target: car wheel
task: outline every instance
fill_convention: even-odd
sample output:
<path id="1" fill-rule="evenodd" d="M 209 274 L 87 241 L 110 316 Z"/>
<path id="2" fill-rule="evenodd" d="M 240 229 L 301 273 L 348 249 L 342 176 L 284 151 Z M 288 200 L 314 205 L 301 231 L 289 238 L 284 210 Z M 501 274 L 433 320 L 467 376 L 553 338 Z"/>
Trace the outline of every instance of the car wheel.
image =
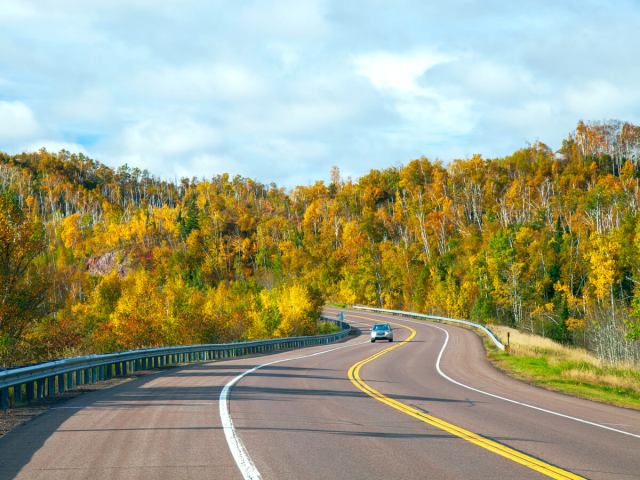
<path id="1" fill-rule="evenodd" d="M 389 342 L 393 342 L 393 339 L 391 338 L 390 337 Z"/>
<path id="2" fill-rule="evenodd" d="M 375 339 L 371 339 L 371 343 L 375 343 Z"/>

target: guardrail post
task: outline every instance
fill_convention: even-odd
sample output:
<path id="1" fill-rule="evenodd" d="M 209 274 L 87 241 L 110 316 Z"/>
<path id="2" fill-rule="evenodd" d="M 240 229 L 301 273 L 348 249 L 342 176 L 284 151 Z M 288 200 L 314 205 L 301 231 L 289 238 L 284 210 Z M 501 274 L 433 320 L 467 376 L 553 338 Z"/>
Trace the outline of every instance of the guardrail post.
<path id="1" fill-rule="evenodd" d="M 57 382 L 58 394 L 60 394 L 64 393 L 65 389 L 65 375 L 63 374 L 59 374 L 61 375 L 57 375 Z"/>
<path id="2" fill-rule="evenodd" d="M 9 408 L 10 406 L 9 390 L 7 386 L 6 388 L 4 388 L 0 389 L 0 409 L 5 410 Z"/>
<path id="3" fill-rule="evenodd" d="M 46 396 L 51 398 L 55 396 L 55 377 L 49 376 L 51 377 L 47 377 L 46 381 L 47 383 Z"/>
<path id="4" fill-rule="evenodd" d="M 44 378 L 37 380 L 37 398 L 38 400 L 43 398 L 44 397 L 45 389 L 45 383 Z"/>
<path id="5" fill-rule="evenodd" d="M 34 383 L 33 381 L 29 381 L 26 385 L 26 392 L 27 402 L 32 402 L 35 398 L 35 393 Z"/>
<path id="6" fill-rule="evenodd" d="M 22 403 L 23 396 L 22 393 L 22 384 L 17 384 L 19 385 L 14 385 L 13 390 L 14 403 Z"/>

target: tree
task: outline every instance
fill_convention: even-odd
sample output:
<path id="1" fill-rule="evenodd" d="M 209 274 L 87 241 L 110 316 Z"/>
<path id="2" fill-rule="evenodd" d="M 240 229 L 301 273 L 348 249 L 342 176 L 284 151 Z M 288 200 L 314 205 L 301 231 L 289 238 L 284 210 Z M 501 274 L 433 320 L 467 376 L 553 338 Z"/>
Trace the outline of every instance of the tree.
<path id="1" fill-rule="evenodd" d="M 46 241 L 42 224 L 29 218 L 21 208 L 15 193 L 8 191 L 0 192 L 0 345 L 4 346 L 4 352 L 0 349 L 0 361 L 3 365 L 12 358 L 11 349 L 20 339 L 25 329 L 47 313 L 47 284 L 34 266 L 36 258 L 44 252 Z"/>

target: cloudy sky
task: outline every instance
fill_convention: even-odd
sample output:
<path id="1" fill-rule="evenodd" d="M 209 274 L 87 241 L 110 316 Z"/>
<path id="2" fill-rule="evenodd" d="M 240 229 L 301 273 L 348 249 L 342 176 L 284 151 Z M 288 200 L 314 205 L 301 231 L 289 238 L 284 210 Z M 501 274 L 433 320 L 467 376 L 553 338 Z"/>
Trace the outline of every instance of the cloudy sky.
<path id="1" fill-rule="evenodd" d="M 417 0 L 374 1 L 284 0 L 279 1 L 113 0 L 0 0 L 0 150 L 11 152 L 39 149 L 81 151 L 111 166 L 127 163 L 168 179 L 184 176 L 208 177 L 225 171 L 287 186 L 327 179 L 331 165 L 338 165 L 346 176 L 358 177 L 370 169 L 402 164 L 422 155 L 447 161 L 476 153 L 498 157 L 539 139 L 556 148 L 579 119 L 598 120 L 615 118 L 640 123 L 640 1 L 491 1 L 451 0 L 444 2 Z"/>

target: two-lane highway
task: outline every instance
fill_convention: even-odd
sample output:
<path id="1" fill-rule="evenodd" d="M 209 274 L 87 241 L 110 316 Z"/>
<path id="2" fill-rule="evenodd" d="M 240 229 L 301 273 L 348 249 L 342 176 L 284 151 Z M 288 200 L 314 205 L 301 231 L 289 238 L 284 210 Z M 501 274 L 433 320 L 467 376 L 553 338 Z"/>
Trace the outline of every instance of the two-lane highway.
<path id="1" fill-rule="evenodd" d="M 367 335 L 356 336 L 345 342 L 270 355 L 172 369 L 106 390 L 87 394 L 63 404 L 0 439 L 0 478 L 232 478 L 353 479 L 392 478 L 626 478 L 640 478 L 640 412 L 602 405 L 535 388 L 505 376 L 488 364 L 480 338 L 473 332 L 456 327 L 376 314 L 348 311 L 346 320 L 366 331 L 373 322 L 394 321 L 395 343 L 369 343 Z"/>

